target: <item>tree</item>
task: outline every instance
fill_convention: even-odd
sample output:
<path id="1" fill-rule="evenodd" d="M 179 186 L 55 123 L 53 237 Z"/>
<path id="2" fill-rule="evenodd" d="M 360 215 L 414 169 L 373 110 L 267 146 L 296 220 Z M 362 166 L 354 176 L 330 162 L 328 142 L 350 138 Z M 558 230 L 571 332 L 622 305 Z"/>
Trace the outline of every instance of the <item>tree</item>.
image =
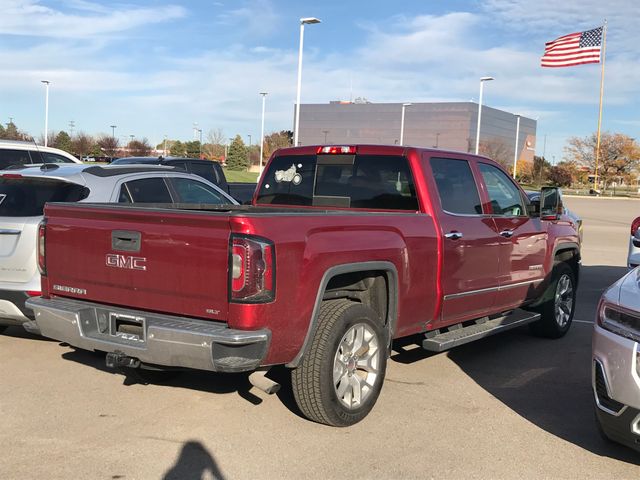
<path id="1" fill-rule="evenodd" d="M 249 166 L 247 151 L 246 147 L 240 135 L 236 135 L 229 148 L 227 160 L 227 167 L 231 170 L 246 170 Z"/>
<path id="2" fill-rule="evenodd" d="M 175 141 L 167 142 L 168 145 L 170 145 L 169 150 L 170 155 L 173 156 L 183 157 L 186 156 L 186 152 L 184 144 L 181 141 L 177 140 Z"/>
<path id="3" fill-rule="evenodd" d="M 0 138 L 8 140 L 30 140 L 31 138 L 29 135 L 19 130 L 15 124 L 11 121 L 7 124 L 7 128 L 3 128 L 2 135 Z"/>
<path id="4" fill-rule="evenodd" d="M 291 146 L 293 141 L 293 132 L 285 130 L 277 132 L 273 132 L 270 134 L 265 136 L 264 143 L 264 155 L 263 162 L 269 159 L 273 152 L 279 149 Z"/>
<path id="5" fill-rule="evenodd" d="M 496 138 L 480 142 L 479 147 L 479 154 L 487 157 L 501 164 L 506 170 L 512 171 L 513 165 L 513 150 L 509 147 L 500 139 Z"/>
<path id="6" fill-rule="evenodd" d="M 68 133 L 64 131 L 60 131 L 56 136 L 54 140 L 51 145 L 56 148 L 63 150 L 67 152 L 73 152 L 73 143 L 71 138 Z"/>
<path id="7" fill-rule="evenodd" d="M 95 143 L 93 137 L 80 131 L 80 133 L 78 133 L 73 141 L 73 153 L 81 159 L 81 160 L 91 152 Z"/>
<path id="8" fill-rule="evenodd" d="M 193 141 L 187 141 L 182 144 L 185 152 L 184 156 L 188 158 L 200 158 L 201 148 L 200 143 L 197 139 Z"/>
<path id="9" fill-rule="evenodd" d="M 140 140 L 131 140 L 127 146 L 128 152 L 129 150 L 129 155 L 134 156 L 148 156 L 151 154 L 152 148 L 147 138 L 144 138 Z"/>
<path id="10" fill-rule="evenodd" d="M 218 161 L 223 161 L 225 154 L 225 146 L 224 144 L 226 137 L 222 129 L 218 129 L 214 130 L 210 130 L 207 135 L 208 143 L 203 144 L 203 153 L 207 158 Z"/>
<path id="11" fill-rule="evenodd" d="M 573 181 L 570 166 L 565 163 L 561 163 L 551 167 L 548 174 L 548 178 L 551 184 L 555 186 L 562 187 L 567 187 L 571 185 Z"/>
<path id="12" fill-rule="evenodd" d="M 616 177 L 627 177 L 640 165 L 640 146 L 632 137 L 619 133 L 604 132 L 601 136 L 600 151 L 597 168 L 598 177 L 604 188 Z M 596 133 L 583 138 L 577 137 L 570 138 L 565 149 L 566 158 L 580 166 L 587 166 L 594 174 L 596 167 L 595 153 L 597 141 Z"/>
<path id="13" fill-rule="evenodd" d="M 543 157 L 538 156 L 534 156 L 532 170 L 533 182 L 541 185 L 545 183 L 547 179 L 547 175 L 550 168 L 551 168 L 551 164 Z"/>
<path id="14" fill-rule="evenodd" d="M 105 155 L 112 158 L 116 156 L 119 146 L 119 139 L 111 135 L 103 134 L 98 137 L 96 144 L 99 148 L 101 152 L 100 155 Z"/>

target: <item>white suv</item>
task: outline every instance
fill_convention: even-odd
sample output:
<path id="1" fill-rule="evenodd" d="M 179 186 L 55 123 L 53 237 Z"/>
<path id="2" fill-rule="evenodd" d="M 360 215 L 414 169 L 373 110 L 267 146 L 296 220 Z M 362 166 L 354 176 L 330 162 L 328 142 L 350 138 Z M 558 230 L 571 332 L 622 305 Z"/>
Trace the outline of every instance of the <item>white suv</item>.
<path id="1" fill-rule="evenodd" d="M 106 166 L 44 164 L 40 166 L 27 166 L 0 171 L 0 332 L 10 325 L 24 325 L 28 330 L 32 330 L 32 312 L 24 307 L 27 298 L 40 295 L 40 276 L 37 269 L 36 252 L 36 242 L 38 223 L 43 219 L 43 210 L 46 202 L 107 202 L 130 203 L 190 203 L 220 205 L 238 203 L 212 183 L 198 176 L 173 167 L 144 165 Z"/>
<path id="2" fill-rule="evenodd" d="M 32 142 L 4 140 L 0 140 L 0 169 L 5 169 L 15 165 L 22 165 L 52 163 L 83 163 L 72 155 L 62 150 L 49 147 L 39 146 Z"/>

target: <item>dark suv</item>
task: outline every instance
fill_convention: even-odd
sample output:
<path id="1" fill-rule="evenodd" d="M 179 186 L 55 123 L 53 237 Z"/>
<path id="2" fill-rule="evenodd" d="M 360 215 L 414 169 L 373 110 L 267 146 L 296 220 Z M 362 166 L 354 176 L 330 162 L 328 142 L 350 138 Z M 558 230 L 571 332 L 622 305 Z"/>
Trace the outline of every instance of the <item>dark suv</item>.
<path id="1" fill-rule="evenodd" d="M 255 183 L 233 182 L 228 182 L 221 166 L 218 162 L 207 160 L 190 158 L 172 157 L 125 157 L 114 160 L 111 164 L 155 164 L 172 166 L 184 169 L 188 172 L 198 175 L 215 184 L 230 195 L 239 202 L 246 204 L 251 202 L 256 185 Z"/>

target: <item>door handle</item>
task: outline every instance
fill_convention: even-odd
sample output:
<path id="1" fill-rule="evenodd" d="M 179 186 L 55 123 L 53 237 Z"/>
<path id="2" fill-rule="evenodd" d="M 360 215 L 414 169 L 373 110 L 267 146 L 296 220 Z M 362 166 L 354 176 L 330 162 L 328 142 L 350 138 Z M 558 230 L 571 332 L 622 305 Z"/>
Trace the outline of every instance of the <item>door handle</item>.
<path id="1" fill-rule="evenodd" d="M 21 230 L 13 229 L 0 229 L 0 235 L 19 235 L 21 234 Z"/>
<path id="2" fill-rule="evenodd" d="M 115 250 L 121 251 L 140 252 L 141 236 L 140 232 L 118 230 L 114 230 L 111 235 L 112 243 L 112 249 Z"/>
<path id="3" fill-rule="evenodd" d="M 461 232 L 453 231 L 452 232 L 445 234 L 445 238 L 453 240 L 457 240 L 463 237 L 463 235 Z"/>
<path id="4" fill-rule="evenodd" d="M 504 230 L 500 232 L 500 235 L 506 238 L 510 238 L 512 237 L 514 233 L 513 230 Z"/>

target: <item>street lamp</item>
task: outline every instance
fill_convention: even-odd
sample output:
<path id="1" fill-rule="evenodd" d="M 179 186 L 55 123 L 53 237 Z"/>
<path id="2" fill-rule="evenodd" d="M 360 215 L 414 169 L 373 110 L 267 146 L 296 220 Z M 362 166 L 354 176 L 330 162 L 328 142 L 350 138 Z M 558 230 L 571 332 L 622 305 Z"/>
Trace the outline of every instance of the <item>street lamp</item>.
<path id="1" fill-rule="evenodd" d="M 304 24 L 315 24 L 320 23 L 320 20 L 314 17 L 300 18 L 300 30 L 299 51 L 298 66 L 297 85 L 296 108 L 295 118 L 294 139 L 294 146 L 298 146 L 299 130 L 300 101 L 301 91 L 302 65 L 303 46 L 304 30 Z"/>
<path id="2" fill-rule="evenodd" d="M 412 103 L 403 103 L 402 106 L 401 122 L 400 133 L 400 146 L 404 145 L 403 144 L 404 138 L 404 129 L 405 115 L 405 111 L 406 107 L 411 106 L 412 106 Z"/>
<path id="3" fill-rule="evenodd" d="M 324 144 L 328 143 L 327 142 L 327 136 L 329 132 L 329 130 L 322 130 L 322 132 L 324 135 Z"/>
<path id="4" fill-rule="evenodd" d="M 521 116 L 518 114 L 516 114 L 516 127 L 515 148 L 514 157 L 513 174 L 513 178 L 516 179 L 517 164 L 518 156 L 518 148 L 519 136 L 520 120 Z"/>
<path id="5" fill-rule="evenodd" d="M 478 109 L 477 128 L 476 137 L 475 154 L 478 155 L 479 149 L 480 130 L 481 120 L 482 107 L 483 91 L 484 82 L 494 80 L 494 78 L 489 76 L 485 76 L 480 78 L 480 88 Z"/>
<path id="6" fill-rule="evenodd" d="M 440 134 L 438 131 L 436 134 L 436 141 L 434 147 L 434 148 L 438 148 L 439 146 L 439 138 Z"/>
<path id="7" fill-rule="evenodd" d="M 268 92 L 259 92 L 262 97 L 262 107 L 261 128 L 261 132 L 260 155 L 260 169 L 259 174 L 262 175 L 263 170 L 264 136 L 265 112 L 265 107 L 266 95 L 268 95 Z"/>
<path id="8" fill-rule="evenodd" d="M 112 130 L 112 138 L 115 139 L 115 128 L 117 128 L 117 126 L 115 125 L 110 125 L 110 127 Z"/>
<path id="9" fill-rule="evenodd" d="M 49 89 L 50 81 L 46 80 L 42 80 L 41 83 L 45 84 L 45 119 L 44 142 L 44 146 L 47 147 L 48 143 L 48 120 L 49 98 Z"/>

